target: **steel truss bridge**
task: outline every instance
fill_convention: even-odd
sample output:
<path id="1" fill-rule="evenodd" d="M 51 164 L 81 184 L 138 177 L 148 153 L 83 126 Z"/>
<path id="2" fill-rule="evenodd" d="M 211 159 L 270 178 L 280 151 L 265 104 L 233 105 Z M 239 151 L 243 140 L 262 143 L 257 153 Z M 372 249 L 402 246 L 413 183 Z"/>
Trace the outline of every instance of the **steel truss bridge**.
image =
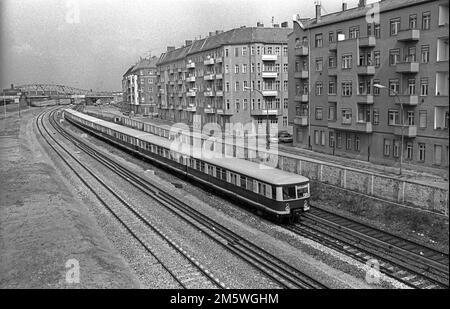
<path id="1" fill-rule="evenodd" d="M 80 96 L 84 96 L 88 98 L 108 98 L 112 97 L 112 92 L 101 92 L 82 89 L 63 85 L 47 84 L 27 84 L 15 87 L 20 89 L 27 97 L 33 97 L 37 98 L 42 97 L 70 97 L 76 95 Z"/>

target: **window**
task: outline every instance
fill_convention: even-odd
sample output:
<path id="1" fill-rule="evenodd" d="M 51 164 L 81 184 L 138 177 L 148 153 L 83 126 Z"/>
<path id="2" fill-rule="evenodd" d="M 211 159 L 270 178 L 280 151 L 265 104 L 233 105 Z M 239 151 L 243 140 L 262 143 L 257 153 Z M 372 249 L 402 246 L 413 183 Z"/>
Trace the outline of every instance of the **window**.
<path id="1" fill-rule="evenodd" d="M 372 24 L 368 23 L 367 26 L 367 36 L 371 36 L 372 34 Z"/>
<path id="2" fill-rule="evenodd" d="M 408 51 L 407 55 L 404 57 L 405 62 L 416 62 L 416 48 L 414 47 L 409 47 L 407 51 Z"/>
<path id="3" fill-rule="evenodd" d="M 419 111 L 419 127 L 422 128 L 426 128 L 427 126 L 427 111 Z"/>
<path id="4" fill-rule="evenodd" d="M 323 58 L 316 58 L 315 63 L 315 67 L 316 71 L 322 71 L 323 69 Z"/>
<path id="5" fill-rule="evenodd" d="M 255 63 L 251 63 L 251 73 L 254 73 L 255 71 Z"/>
<path id="6" fill-rule="evenodd" d="M 359 26 L 354 26 L 356 27 L 350 27 L 349 32 L 349 37 L 350 39 L 354 39 L 359 37 Z"/>
<path id="7" fill-rule="evenodd" d="M 329 135 L 329 146 L 330 148 L 334 148 L 335 145 L 334 140 L 334 132 L 331 132 L 330 130 Z"/>
<path id="8" fill-rule="evenodd" d="M 374 109 L 373 112 L 373 123 L 374 125 L 378 125 L 379 123 L 379 113 L 378 109 Z"/>
<path id="9" fill-rule="evenodd" d="M 329 68 L 336 68 L 337 64 L 336 61 L 336 57 L 334 56 L 329 56 L 328 60 L 328 64 Z"/>
<path id="10" fill-rule="evenodd" d="M 429 63 L 430 57 L 430 49 L 429 45 L 422 45 L 421 48 L 421 62 L 424 63 Z"/>
<path id="11" fill-rule="evenodd" d="M 375 67 L 379 67 L 381 63 L 380 52 L 381 51 L 374 51 L 374 63 Z"/>
<path id="12" fill-rule="evenodd" d="M 342 84 L 342 96 L 351 96 L 352 94 L 352 81 L 343 81 Z"/>
<path id="13" fill-rule="evenodd" d="M 413 126 L 415 121 L 415 112 L 413 111 L 408 111 L 407 114 L 407 118 L 408 124 L 409 126 Z"/>
<path id="14" fill-rule="evenodd" d="M 243 64 L 242 67 L 242 73 L 245 73 L 243 74 L 247 73 L 247 64 Z"/>
<path id="15" fill-rule="evenodd" d="M 400 142 L 398 140 L 394 140 L 393 145 L 393 156 L 397 158 L 399 157 L 400 149 Z"/>
<path id="16" fill-rule="evenodd" d="M 374 35 L 376 38 L 380 38 L 381 36 L 381 29 L 380 24 L 374 24 Z"/>
<path id="17" fill-rule="evenodd" d="M 288 121 L 287 117 L 283 117 L 283 127 L 287 127 L 288 123 Z"/>
<path id="18" fill-rule="evenodd" d="M 400 58 L 400 50 L 398 49 L 391 49 L 389 55 L 389 63 L 391 66 L 395 65 L 399 62 Z"/>
<path id="19" fill-rule="evenodd" d="M 241 100 L 237 99 L 235 101 L 235 107 L 236 111 L 239 111 L 240 109 L 240 101 Z"/>
<path id="20" fill-rule="evenodd" d="M 434 164 L 439 165 L 441 165 L 442 161 L 442 146 L 440 145 L 434 145 Z"/>
<path id="21" fill-rule="evenodd" d="M 389 80 L 389 85 L 390 93 L 389 91 L 390 96 L 393 96 L 399 93 L 399 80 L 397 79 L 392 79 L 394 80 Z"/>
<path id="22" fill-rule="evenodd" d="M 314 141 L 315 145 L 318 145 L 319 143 L 319 131 L 315 130 L 314 133 Z"/>
<path id="23" fill-rule="evenodd" d="M 323 110 L 322 108 L 318 108 L 318 106 L 315 110 L 315 119 L 318 120 L 322 120 L 323 118 Z"/>
<path id="24" fill-rule="evenodd" d="M 277 46 L 275 48 L 275 53 L 276 55 L 280 55 L 280 48 L 281 47 Z"/>
<path id="25" fill-rule="evenodd" d="M 352 66 L 352 55 L 350 54 L 346 54 L 348 55 L 343 55 L 342 58 L 342 68 L 345 69 L 350 69 Z"/>
<path id="26" fill-rule="evenodd" d="M 235 91 L 238 91 L 239 89 L 239 83 L 237 80 L 235 83 Z"/>
<path id="27" fill-rule="evenodd" d="M 321 146 L 325 146 L 326 141 L 325 132 L 323 131 L 321 131 Z"/>
<path id="28" fill-rule="evenodd" d="M 343 109 L 342 112 L 342 124 L 351 124 L 352 120 L 352 110 L 350 109 Z"/>
<path id="29" fill-rule="evenodd" d="M 425 161 L 425 149 L 426 151 L 425 144 L 423 143 L 419 143 L 418 146 L 418 161 Z"/>
<path id="30" fill-rule="evenodd" d="M 413 158 L 413 144 L 411 142 L 407 142 L 406 147 L 406 156 L 408 160 L 412 160 Z"/>
<path id="31" fill-rule="evenodd" d="M 255 55 L 255 47 L 253 46 L 251 46 L 251 55 Z"/>
<path id="32" fill-rule="evenodd" d="M 350 134 L 347 134 L 346 137 L 346 150 L 351 150 L 352 148 L 352 139 Z"/>
<path id="33" fill-rule="evenodd" d="M 289 99 L 285 98 L 284 99 L 283 105 L 284 109 L 288 109 L 288 100 Z"/>
<path id="34" fill-rule="evenodd" d="M 415 95 L 416 89 L 416 80 L 414 79 L 408 79 L 408 94 L 411 95 Z"/>
<path id="35" fill-rule="evenodd" d="M 287 46 L 283 46 L 283 55 L 286 56 L 288 55 L 288 47 Z"/>
<path id="36" fill-rule="evenodd" d="M 328 120 L 333 121 L 337 120 L 336 119 L 336 108 L 335 104 L 333 104 L 329 106 L 328 113 Z"/>
<path id="37" fill-rule="evenodd" d="M 323 91 L 323 83 L 321 82 L 316 82 L 316 96 L 318 96 L 322 95 Z"/>
<path id="38" fill-rule="evenodd" d="M 283 65 L 283 72 L 287 73 L 288 71 L 288 64 L 286 63 L 284 64 Z"/>
<path id="39" fill-rule="evenodd" d="M 417 16 L 415 13 L 414 15 L 410 15 L 409 18 L 409 29 L 417 29 Z"/>
<path id="40" fill-rule="evenodd" d="M 267 54 L 273 54 L 273 48 L 270 46 L 268 46 L 267 49 Z"/>
<path id="41" fill-rule="evenodd" d="M 354 147 L 356 151 L 360 151 L 360 139 L 359 135 L 355 135 L 355 145 Z"/>
<path id="42" fill-rule="evenodd" d="M 333 31 L 329 32 L 328 42 L 329 41 L 330 42 L 334 42 L 334 32 Z"/>
<path id="43" fill-rule="evenodd" d="M 225 74 L 228 74 L 229 72 L 229 65 L 225 65 Z"/>
<path id="44" fill-rule="evenodd" d="M 399 122 L 399 114 L 398 110 L 388 110 L 388 125 L 397 125 Z"/>
<path id="45" fill-rule="evenodd" d="M 385 156 L 390 156 L 391 141 L 387 139 L 384 139 L 384 152 L 383 152 Z"/>
<path id="46" fill-rule="evenodd" d="M 225 50 L 225 57 L 229 57 L 229 50 L 227 47 Z"/>
<path id="47" fill-rule="evenodd" d="M 400 29 L 400 18 L 397 18 L 390 21 L 390 36 L 397 35 Z"/>
<path id="48" fill-rule="evenodd" d="M 242 56 L 246 56 L 247 54 L 247 47 L 242 47 Z"/>
<path id="49" fill-rule="evenodd" d="M 283 82 L 283 90 L 286 91 L 288 90 L 288 81 L 286 80 L 284 81 Z"/>
<path id="50" fill-rule="evenodd" d="M 329 82 L 328 93 L 330 95 L 336 95 L 336 84 L 334 80 L 330 80 Z"/>
<path id="51" fill-rule="evenodd" d="M 322 48 L 323 46 L 323 40 L 321 32 L 320 34 L 316 34 L 315 37 L 315 47 L 318 48 Z"/>
<path id="52" fill-rule="evenodd" d="M 237 47 L 235 47 L 234 52 L 234 56 L 237 57 L 239 56 L 239 48 Z"/>
<path id="53" fill-rule="evenodd" d="M 380 95 L 380 89 L 374 86 L 373 89 L 373 95 L 378 96 L 376 95 Z M 378 85 L 380 84 L 380 80 L 373 80 L 373 85 Z"/>
<path id="54" fill-rule="evenodd" d="M 430 29 L 431 13 L 429 12 L 424 12 L 422 16 L 422 29 L 424 30 L 428 30 Z"/>
<path id="55" fill-rule="evenodd" d="M 257 72 L 260 73 L 261 71 L 261 63 L 257 63 Z"/>
<path id="56" fill-rule="evenodd" d="M 239 66 L 237 63 L 235 66 L 235 74 L 238 74 L 240 70 Z"/>
<path id="57" fill-rule="evenodd" d="M 340 132 L 336 132 L 336 139 L 337 141 L 336 146 L 337 148 L 341 148 L 342 146 L 342 133 Z"/>
<path id="58" fill-rule="evenodd" d="M 243 91 L 247 91 L 246 90 L 248 87 L 248 81 L 243 81 Z"/>

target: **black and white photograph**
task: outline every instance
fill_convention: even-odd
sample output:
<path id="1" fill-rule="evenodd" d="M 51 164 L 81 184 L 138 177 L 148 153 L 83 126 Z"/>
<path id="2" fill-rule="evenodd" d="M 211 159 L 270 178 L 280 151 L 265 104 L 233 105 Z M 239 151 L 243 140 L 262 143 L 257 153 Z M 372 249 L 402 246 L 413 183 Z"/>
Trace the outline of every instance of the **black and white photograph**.
<path id="1" fill-rule="evenodd" d="M 164 306 L 179 305 L 257 304 L 280 305 L 300 301 L 307 290 L 374 290 L 449 289 L 449 0 L 1 0 L 0 13 L 0 290 L 23 289 L 146 289 Z"/>

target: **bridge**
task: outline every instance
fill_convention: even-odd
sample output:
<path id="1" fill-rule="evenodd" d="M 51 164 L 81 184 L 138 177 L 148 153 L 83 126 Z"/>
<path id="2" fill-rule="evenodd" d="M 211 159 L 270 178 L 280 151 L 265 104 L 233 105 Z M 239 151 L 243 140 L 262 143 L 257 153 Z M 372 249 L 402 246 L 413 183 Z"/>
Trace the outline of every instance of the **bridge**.
<path id="1" fill-rule="evenodd" d="M 63 85 L 49 84 L 27 84 L 14 87 L 15 89 L 20 91 L 26 98 L 29 102 L 36 101 L 48 100 L 53 99 L 68 99 L 81 100 L 87 103 L 95 102 L 100 99 L 101 100 L 112 100 L 114 97 L 112 92 L 106 92 L 87 90 Z"/>

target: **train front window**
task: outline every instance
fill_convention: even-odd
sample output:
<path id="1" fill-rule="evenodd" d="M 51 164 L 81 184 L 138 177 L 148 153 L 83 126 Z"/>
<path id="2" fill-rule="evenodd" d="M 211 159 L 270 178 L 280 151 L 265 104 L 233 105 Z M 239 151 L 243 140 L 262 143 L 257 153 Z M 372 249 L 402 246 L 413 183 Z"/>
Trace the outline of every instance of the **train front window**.
<path id="1" fill-rule="evenodd" d="M 288 187 L 283 187 L 283 200 L 289 200 L 296 199 L 296 190 L 295 186 L 290 186 Z"/>
<path id="2" fill-rule="evenodd" d="M 302 198 L 308 194 L 308 187 L 307 185 L 305 186 L 296 186 L 297 188 L 297 198 Z"/>

